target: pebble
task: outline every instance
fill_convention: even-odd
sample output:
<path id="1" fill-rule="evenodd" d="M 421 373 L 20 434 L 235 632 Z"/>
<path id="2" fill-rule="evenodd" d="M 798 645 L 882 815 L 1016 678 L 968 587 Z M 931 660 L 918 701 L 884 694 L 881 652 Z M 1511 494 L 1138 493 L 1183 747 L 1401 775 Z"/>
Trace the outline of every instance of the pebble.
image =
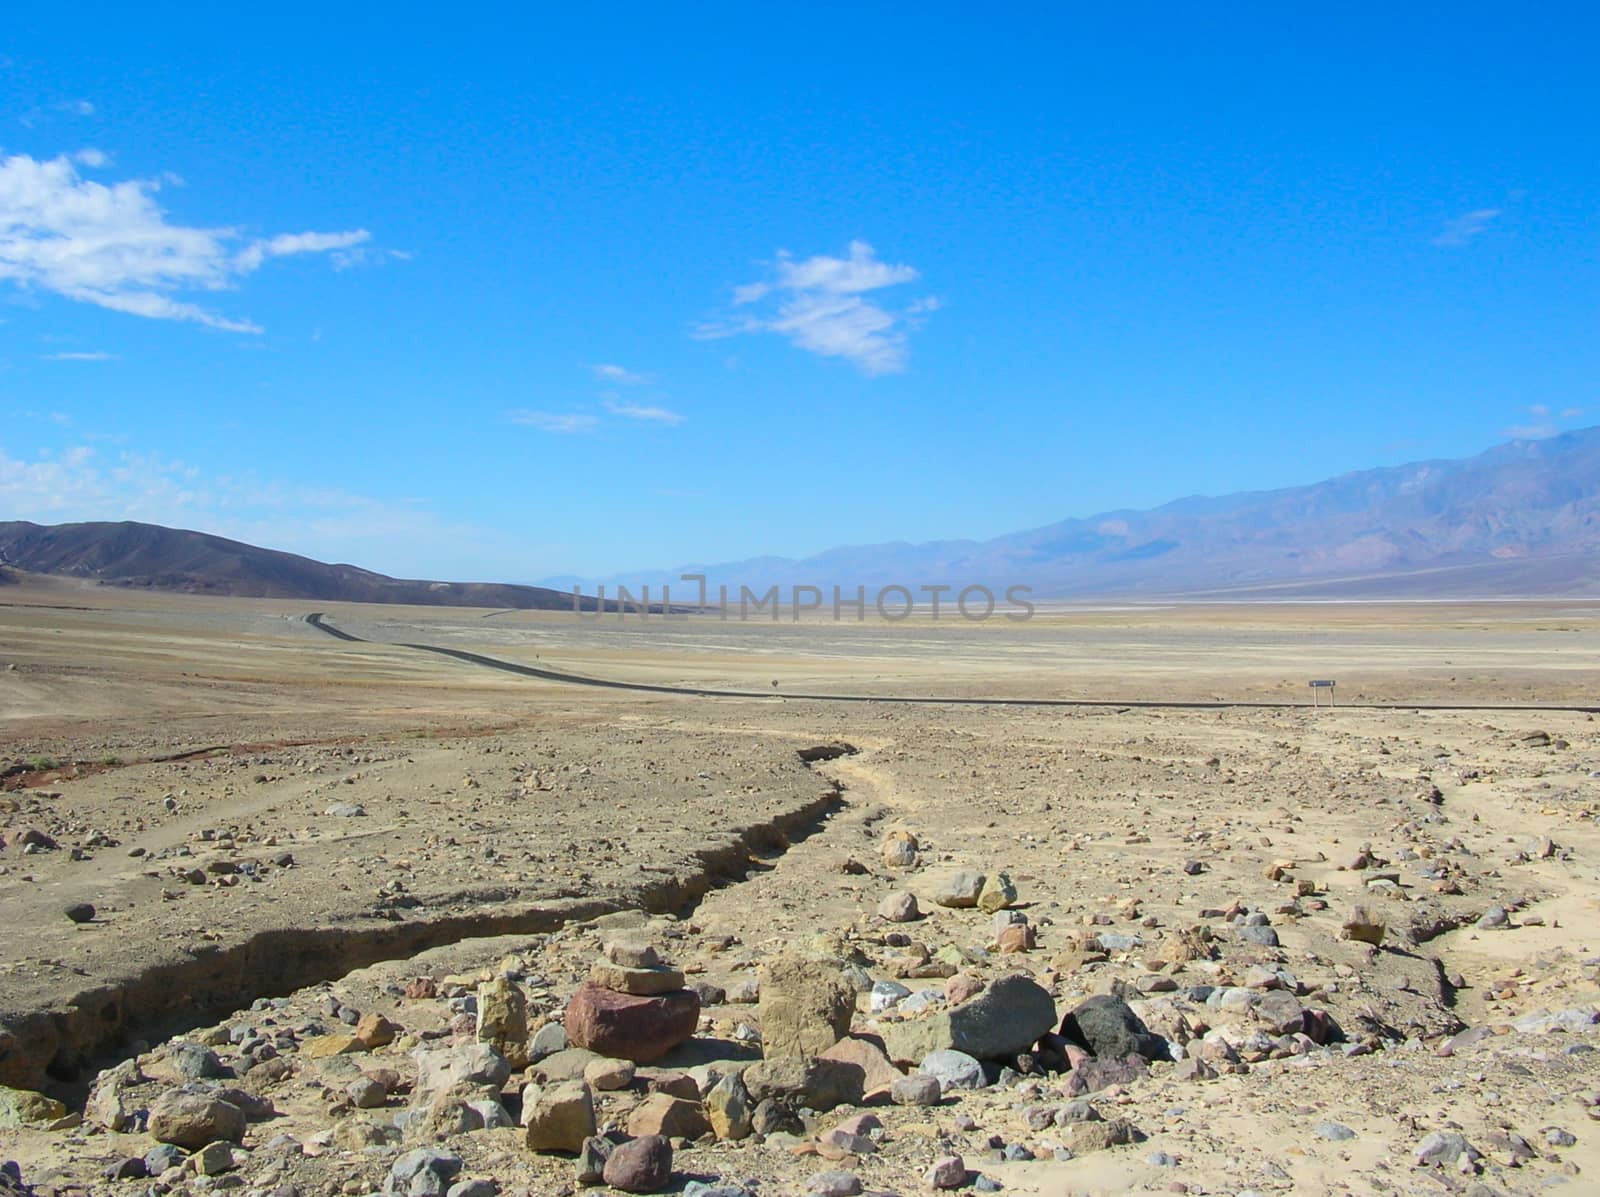
<path id="1" fill-rule="evenodd" d="M 1346 1141 L 1356 1138 L 1356 1132 L 1347 1126 L 1338 1122 L 1324 1121 L 1316 1124 L 1313 1128 L 1314 1133 L 1325 1140 L 1334 1141 Z"/>
<path id="2" fill-rule="evenodd" d="M 82 924 L 90 922 L 95 918 L 96 910 L 92 904 L 84 902 L 72 904 L 66 907 L 64 912 L 66 917 L 74 923 Z"/>
<path id="3" fill-rule="evenodd" d="M 807 1180 L 805 1191 L 811 1197 L 855 1197 L 862 1193 L 862 1182 L 854 1173 L 842 1170 L 829 1170 L 814 1174 Z"/>

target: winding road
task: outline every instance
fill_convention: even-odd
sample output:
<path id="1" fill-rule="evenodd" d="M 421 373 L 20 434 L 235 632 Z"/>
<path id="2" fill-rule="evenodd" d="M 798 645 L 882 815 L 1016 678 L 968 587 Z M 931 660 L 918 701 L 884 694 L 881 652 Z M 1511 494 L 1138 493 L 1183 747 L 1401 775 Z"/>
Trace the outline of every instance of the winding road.
<path id="1" fill-rule="evenodd" d="M 686 687 L 598 678 L 524 665 L 468 651 L 427 644 L 396 642 L 392 646 L 439 655 L 487 668 L 536 679 L 595 688 L 700 698 L 774 699 L 825 702 L 983 707 L 1213 710 L 1236 709 L 1299 709 L 1309 704 L 1280 701 L 1118 700 L 994 697 L 950 697 L 911 695 L 874 695 L 783 692 L 779 694 L 756 691 Z M 1422 703 L 1349 703 L 1324 710 L 1392 711 L 1397 710 L 1450 711 L 1558 712 L 1600 714 L 1600 706 L 1522 704 Z M 307 625 L 345 642 L 385 644 L 390 642 L 370 641 L 329 624 L 323 611 L 305 615 Z"/>

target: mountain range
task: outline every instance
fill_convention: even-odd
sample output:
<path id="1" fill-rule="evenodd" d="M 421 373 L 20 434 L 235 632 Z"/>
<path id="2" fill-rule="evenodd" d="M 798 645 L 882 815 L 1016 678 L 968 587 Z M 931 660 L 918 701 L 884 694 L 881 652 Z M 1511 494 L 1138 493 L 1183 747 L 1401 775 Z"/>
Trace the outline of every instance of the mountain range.
<path id="1" fill-rule="evenodd" d="M 1306 486 L 1178 500 L 1150 510 L 1115 510 L 994 538 L 838 547 L 802 560 L 774 557 L 633 573 L 599 580 L 633 587 L 671 583 L 676 603 L 695 597 L 679 574 L 704 573 L 711 587 L 830 586 L 1029 586 L 1035 599 L 1112 596 L 1424 598 L 1600 595 L 1600 431 L 1599 426 L 1536 440 L 1514 440 L 1466 459 L 1434 460 L 1356 472 Z M 199 532 L 128 522 L 42 525 L 0 522 L 0 568 L 71 576 L 119 586 L 213 594 L 340 601 L 570 610 L 572 578 L 550 579 L 545 587 L 397 579 L 349 565 L 332 565 Z M 590 596 L 597 581 L 581 580 Z"/>
<path id="2" fill-rule="evenodd" d="M 619 575 L 606 583 L 672 583 L 676 600 L 683 573 L 705 574 L 711 587 L 809 584 L 830 587 L 938 584 L 1031 585 L 1035 597 L 1171 595 L 1439 597 L 1600 593 L 1600 430 L 1598 426 L 1538 440 L 1514 440 L 1467 459 L 1433 460 L 1351 473 L 1310 485 L 1213 497 L 1187 497 L 1150 510 L 1115 510 L 981 541 L 961 540 L 840 547 L 800 560 L 770 557 Z"/>

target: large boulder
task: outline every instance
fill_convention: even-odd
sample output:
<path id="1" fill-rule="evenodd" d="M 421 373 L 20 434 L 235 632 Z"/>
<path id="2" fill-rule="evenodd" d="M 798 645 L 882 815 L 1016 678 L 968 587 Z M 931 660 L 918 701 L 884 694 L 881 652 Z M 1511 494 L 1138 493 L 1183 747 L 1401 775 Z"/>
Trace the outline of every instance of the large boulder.
<path id="1" fill-rule="evenodd" d="M 220 1098 L 212 1091 L 194 1086 L 184 1086 L 164 1092 L 149 1106 L 148 1131 L 155 1140 L 195 1151 L 214 1141 L 241 1142 L 246 1132 L 247 1119 L 244 1112 L 237 1106 Z"/>
<path id="2" fill-rule="evenodd" d="M 850 1073 L 852 1090 L 858 1085 L 861 1097 L 854 1099 L 853 1105 L 885 1095 L 902 1074 L 892 1063 L 879 1045 L 873 1040 L 848 1036 L 820 1055 L 819 1060 L 837 1065 Z"/>
<path id="3" fill-rule="evenodd" d="M 759 1015 L 763 1054 L 768 1060 L 783 1057 L 815 1058 L 848 1034 L 855 1007 L 855 992 L 836 961 L 782 953 L 769 960 L 762 969 L 760 981 Z"/>
<path id="4" fill-rule="evenodd" d="M 1086 999 L 1064 1017 L 1059 1033 L 1069 1041 L 1087 1049 L 1096 1056 L 1120 1059 L 1132 1054 L 1151 1060 L 1168 1058 L 1169 1052 L 1165 1041 L 1150 1031 L 1124 1000 L 1113 995 L 1098 995 Z"/>
<path id="5" fill-rule="evenodd" d="M 37 1092 L 0 1086 L 0 1127 L 17 1128 L 34 1124 L 48 1124 L 64 1117 L 67 1112 L 66 1107 L 59 1101 Z"/>
<path id="6" fill-rule="evenodd" d="M 833 1059 L 784 1056 L 761 1061 L 745 1070 L 743 1077 L 750 1099 L 759 1106 L 770 1101 L 786 1108 L 806 1107 L 824 1113 L 842 1104 L 859 1105 L 863 1099 L 863 1074 L 860 1068 Z"/>
<path id="7" fill-rule="evenodd" d="M 587 983 L 579 988 L 565 1009 L 564 1024 L 568 1040 L 575 1047 L 587 1049 L 602 1055 L 649 1065 L 692 1037 L 699 1021 L 700 999 L 692 989 L 682 989 L 655 996 L 630 995 Z"/>
<path id="8" fill-rule="evenodd" d="M 526 1145 L 533 1152 L 559 1152 L 578 1154 L 587 1138 L 596 1134 L 596 1118 L 591 1089 L 582 1081 L 569 1081 L 524 1091 L 523 1119 Z"/>
<path id="9" fill-rule="evenodd" d="M 1027 976 L 1015 974 L 997 979 L 981 993 L 958 1006 L 921 1018 L 883 1025 L 882 1035 L 888 1057 L 897 1063 L 910 1065 L 939 1050 L 957 1050 L 979 1059 L 1003 1059 L 1027 1051 L 1043 1035 L 1051 1031 L 1057 1021 L 1054 1003 L 1048 992 Z"/>

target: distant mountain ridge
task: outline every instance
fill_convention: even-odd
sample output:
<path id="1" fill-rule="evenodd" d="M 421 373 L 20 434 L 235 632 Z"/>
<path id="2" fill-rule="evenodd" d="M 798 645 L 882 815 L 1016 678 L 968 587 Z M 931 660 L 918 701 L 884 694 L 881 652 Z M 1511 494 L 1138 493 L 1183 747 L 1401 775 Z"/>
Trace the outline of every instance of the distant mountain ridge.
<path id="1" fill-rule="evenodd" d="M 92 579 L 106 585 L 200 594 L 303 599 L 322 601 L 531 609 L 572 609 L 572 593 L 536 587 L 491 583 L 459 583 L 398 579 L 349 565 L 322 563 L 294 554 L 257 547 L 210 534 L 134 522 L 39 525 L 27 522 L 0 523 L 0 563 L 22 571 Z"/>
<path id="2" fill-rule="evenodd" d="M 673 583 L 673 599 L 680 600 L 679 574 L 700 572 L 714 586 L 947 584 L 1030 585 L 1035 597 L 1189 594 L 1295 594 L 1429 596 L 1535 594 L 1600 594 L 1600 428 L 1587 428 L 1540 440 L 1515 440 L 1462 460 L 1434 460 L 1356 472 L 1306 486 L 1212 497 L 1188 497 L 1145 511 L 1117 510 L 982 541 L 963 540 L 838 547 L 798 561 L 773 557 L 619 575 L 606 582 Z"/>

